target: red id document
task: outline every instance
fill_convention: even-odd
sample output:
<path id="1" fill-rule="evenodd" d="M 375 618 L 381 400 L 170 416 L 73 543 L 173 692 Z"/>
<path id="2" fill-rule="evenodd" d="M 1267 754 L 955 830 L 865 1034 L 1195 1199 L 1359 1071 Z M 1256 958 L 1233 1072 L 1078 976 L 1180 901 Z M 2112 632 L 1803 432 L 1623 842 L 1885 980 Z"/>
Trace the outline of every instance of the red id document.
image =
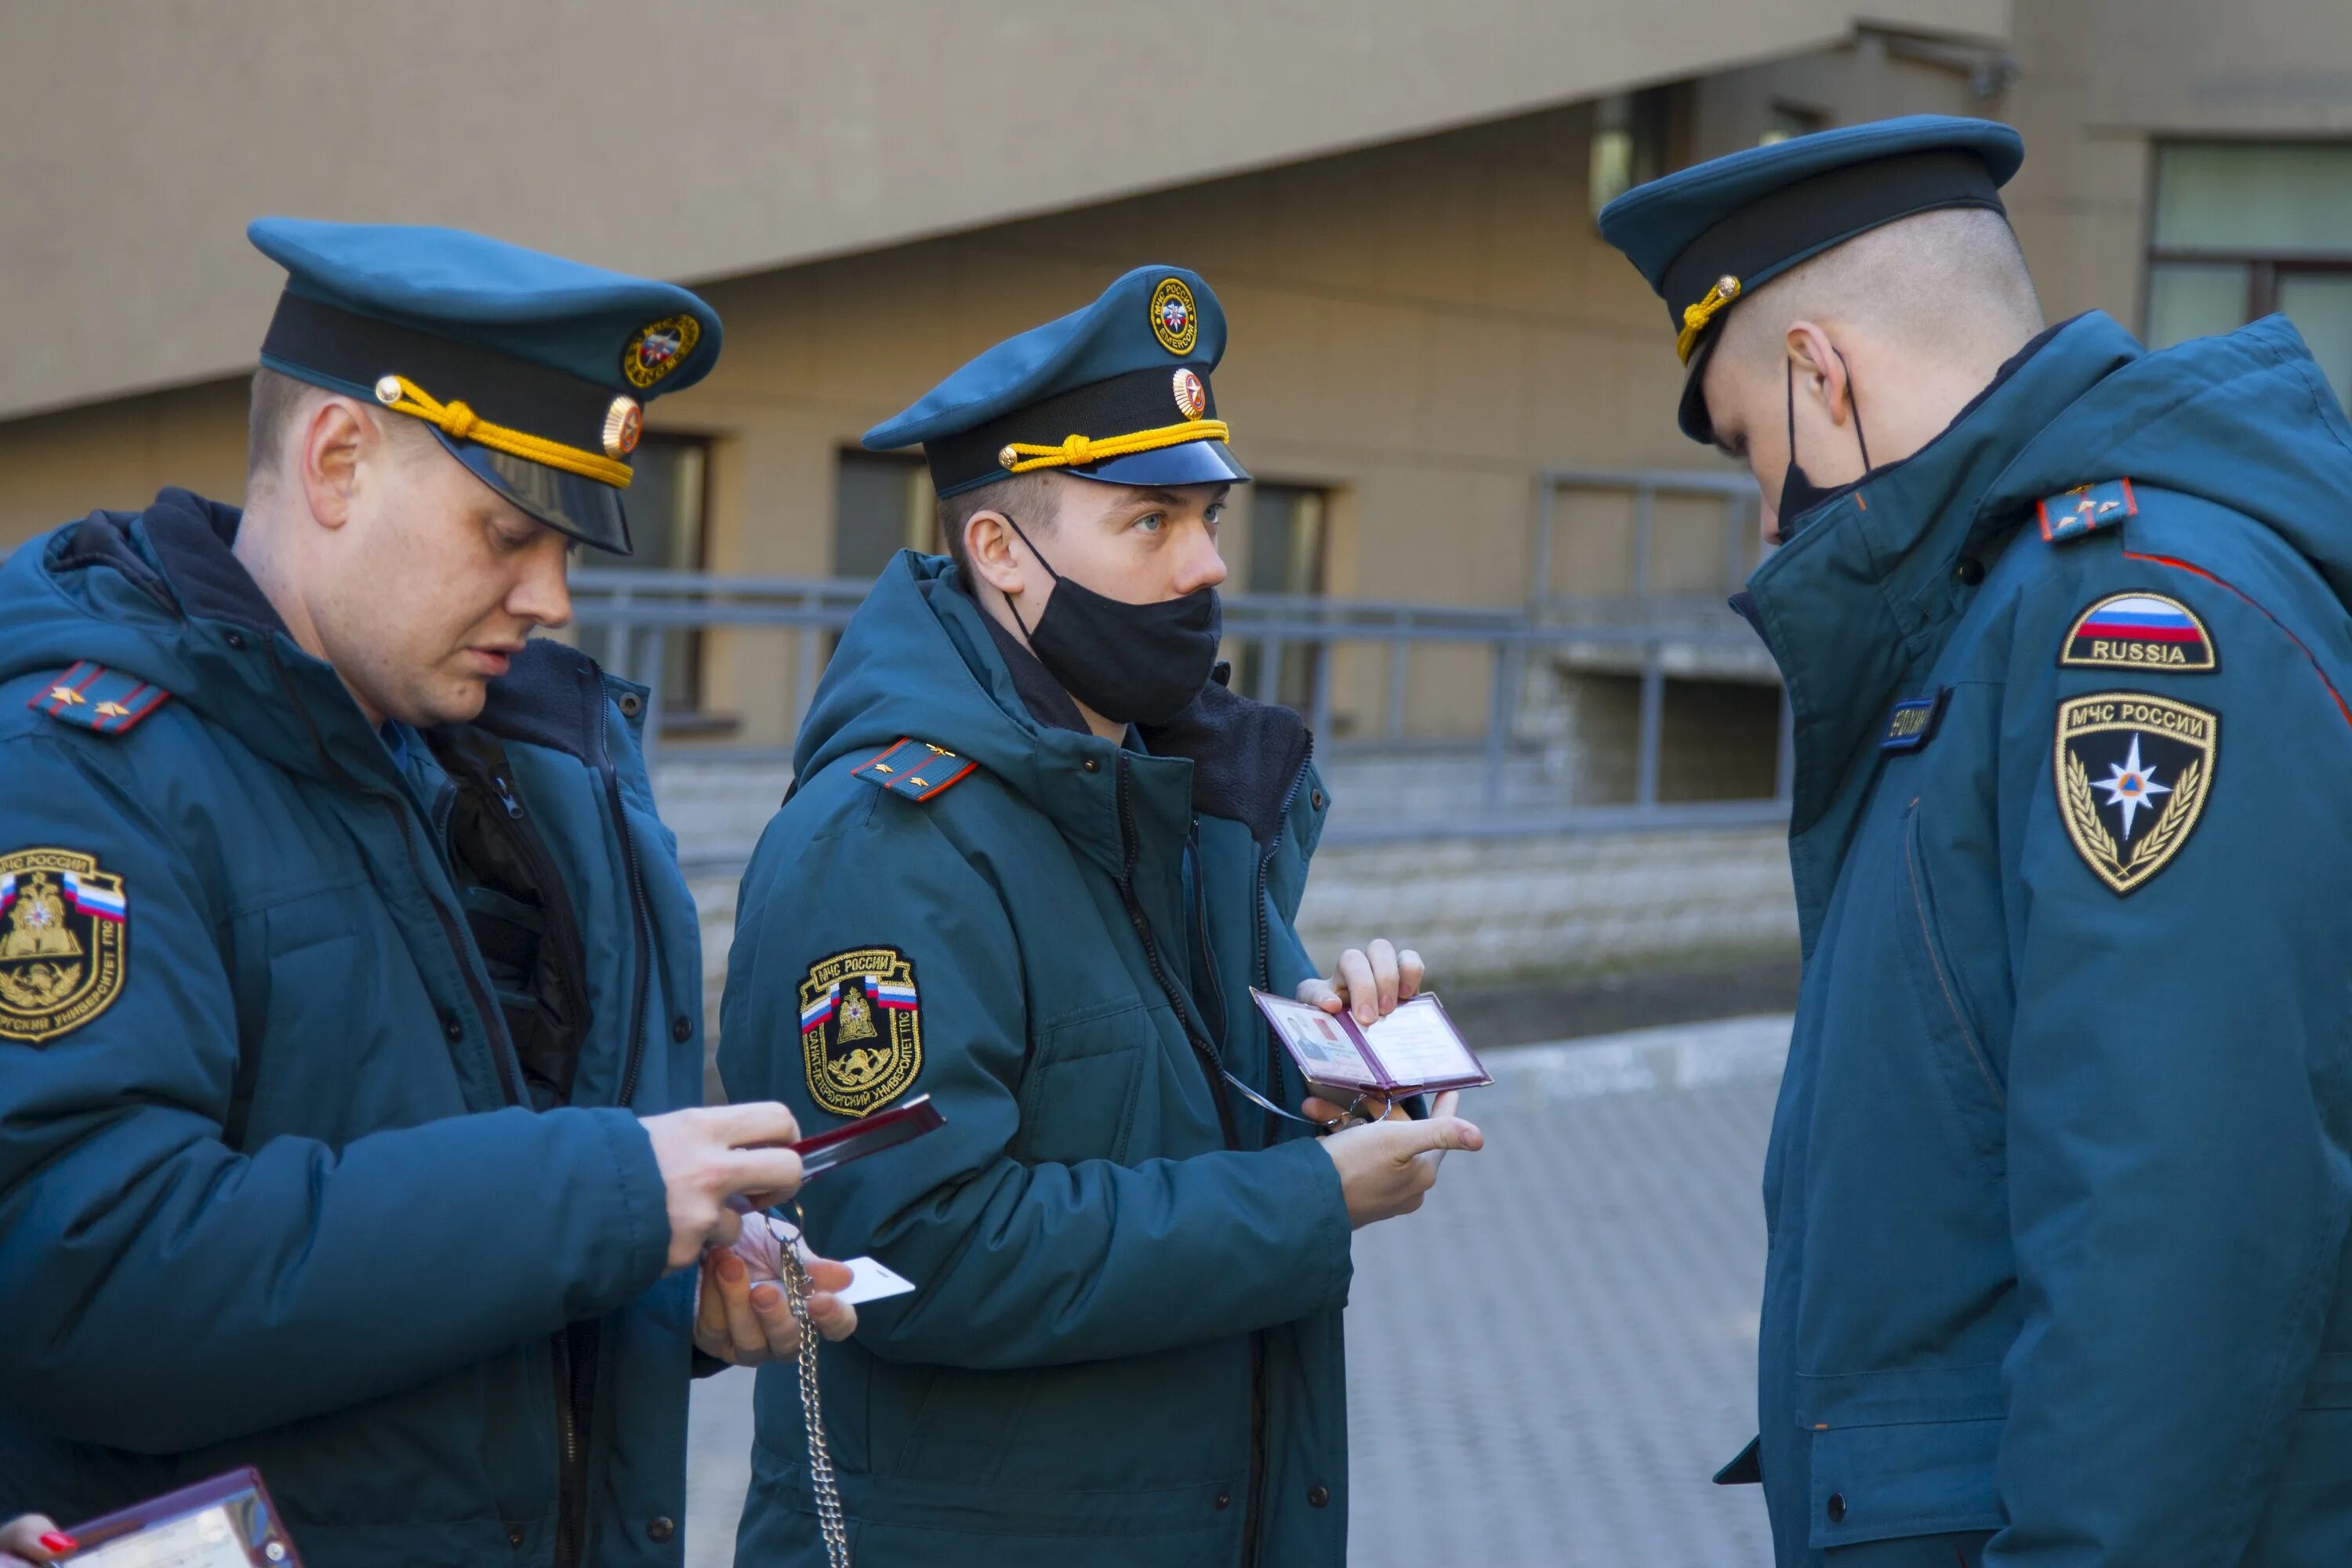
<path id="1" fill-rule="evenodd" d="M 68 1529 L 80 1547 L 66 1560 L 79 1568 L 299 1568 L 300 1559 L 258 1472 L 247 1466 Z"/>
<path id="2" fill-rule="evenodd" d="M 1462 1037 L 1434 993 L 1423 993 L 1402 1004 L 1373 1026 L 1360 1026 L 1349 1013 L 1330 1014 L 1317 1006 L 1252 989 L 1253 997 L 1309 1084 L 1378 1093 L 1389 1098 L 1486 1085 L 1494 1080 Z"/>

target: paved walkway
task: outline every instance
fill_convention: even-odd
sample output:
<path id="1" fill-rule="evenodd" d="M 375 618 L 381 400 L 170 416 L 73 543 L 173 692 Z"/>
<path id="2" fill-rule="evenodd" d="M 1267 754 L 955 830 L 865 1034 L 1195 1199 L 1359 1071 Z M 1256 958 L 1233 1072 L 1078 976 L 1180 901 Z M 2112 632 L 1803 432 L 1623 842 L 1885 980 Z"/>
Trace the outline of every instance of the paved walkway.
<path id="1" fill-rule="evenodd" d="M 1352 1476 L 1351 1568 L 1738 1568 L 1770 1560 L 1758 1489 L 1713 1488 L 1707 1477 L 1752 1436 L 1756 1313 L 1763 1258 L 1757 1183 L 1789 1020 L 1767 1016 L 1492 1052 L 1497 1084 L 1465 1106 L 1490 1137 L 1486 1152 L 1452 1159 L 1423 1213 L 1360 1232 L 1349 1314 Z M 696 1388 L 690 1458 L 688 1568 L 727 1565 L 748 1473 L 750 1373 L 728 1373 Z"/>

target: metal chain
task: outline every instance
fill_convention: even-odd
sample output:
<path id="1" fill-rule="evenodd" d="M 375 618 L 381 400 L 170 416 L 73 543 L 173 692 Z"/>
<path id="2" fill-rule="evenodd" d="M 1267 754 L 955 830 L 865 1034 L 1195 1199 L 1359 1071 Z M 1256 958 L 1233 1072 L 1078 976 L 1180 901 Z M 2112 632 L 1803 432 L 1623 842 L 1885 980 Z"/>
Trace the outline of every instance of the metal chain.
<path id="1" fill-rule="evenodd" d="M 809 1300 L 814 1286 L 798 1256 L 799 1240 L 806 1226 L 797 1203 L 793 1209 L 795 1235 L 784 1239 L 781 1251 L 789 1304 L 799 1328 L 798 1370 L 801 1399 L 804 1415 L 810 1483 L 830 1568 L 850 1568 L 851 1562 L 840 1501 L 821 1411 L 818 1377 L 818 1332 L 810 1320 Z"/>

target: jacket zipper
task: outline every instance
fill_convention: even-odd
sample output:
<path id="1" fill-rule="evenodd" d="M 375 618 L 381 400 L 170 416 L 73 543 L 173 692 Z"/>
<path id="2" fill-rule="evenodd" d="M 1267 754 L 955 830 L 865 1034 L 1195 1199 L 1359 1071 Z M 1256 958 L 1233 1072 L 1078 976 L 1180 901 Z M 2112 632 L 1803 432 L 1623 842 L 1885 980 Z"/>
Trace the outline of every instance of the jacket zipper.
<path id="1" fill-rule="evenodd" d="M 594 1321 L 569 1323 L 551 1338 L 553 1373 L 562 1464 L 554 1559 L 559 1565 L 584 1562 L 587 1479 L 583 1432 L 593 1395 L 599 1336 Z M 520 822 L 526 814 L 505 774 L 493 771 L 487 774 L 491 794 L 510 820 Z M 520 841 L 540 872 L 551 879 L 559 875 L 531 833 Z M 620 1100 L 625 1110 L 631 1096 L 625 1090 Z M 625 821 L 621 828 L 626 855 Z"/>
<path id="2" fill-rule="evenodd" d="M 1234 1113 L 1222 1077 L 1222 1067 L 1215 1051 L 1191 1028 L 1183 1001 L 1168 976 L 1147 916 L 1134 889 L 1134 871 L 1139 851 L 1130 794 L 1128 759 L 1123 750 L 1113 761 L 1122 845 L 1119 891 L 1155 982 L 1170 1004 L 1198 1059 L 1217 1110 L 1223 1141 L 1227 1149 L 1239 1148 Z M 1250 1334 L 1251 1387 L 1250 1458 L 1245 1510 L 1243 1522 L 1244 1568 L 1255 1568 L 1258 1556 L 1258 1533 L 1263 1514 L 1265 1436 L 1265 1352 L 1263 1331 Z"/>
<path id="3" fill-rule="evenodd" d="M 1254 912 L 1255 924 L 1255 983 L 1262 987 L 1270 987 L 1270 937 L 1266 910 L 1266 888 L 1270 865 L 1280 846 L 1280 833 L 1301 791 L 1312 760 L 1314 743 L 1311 731 L 1307 735 L 1306 750 L 1276 814 L 1276 836 L 1259 849 L 1255 888 Z M 1268 1098 L 1276 1098 L 1280 1083 L 1282 1052 L 1275 1048 L 1270 1034 L 1265 1033 Z"/>
<path id="4" fill-rule="evenodd" d="M 433 895 L 415 839 L 415 814 L 408 800 L 353 777 L 334 757 L 273 648 L 271 665 L 289 705 L 301 714 L 315 752 L 330 773 L 353 790 L 387 806 L 394 815 L 417 882 L 459 962 L 458 966 L 498 1066 L 502 1089 L 509 1106 L 526 1104 L 494 1000 L 484 994 L 469 963 L 471 942 L 439 899 Z M 577 1392 L 571 1384 L 568 1328 L 553 1336 L 553 1391 L 559 1426 L 559 1500 L 554 1560 L 558 1568 L 575 1568 L 583 1562 L 585 1495 L 583 1453 L 576 1417 Z M 625 858 L 628 854 L 625 820 L 620 823 Z M 516 808 L 510 795 L 501 795 L 510 810 Z"/>
<path id="5" fill-rule="evenodd" d="M 651 921 L 641 861 L 635 852 L 615 769 L 608 753 L 600 759 L 599 766 L 613 816 L 631 902 L 632 928 L 636 957 L 635 984 L 632 1007 L 632 1028 L 617 1100 L 622 1110 L 631 1107 L 641 1072 L 651 977 Z"/>

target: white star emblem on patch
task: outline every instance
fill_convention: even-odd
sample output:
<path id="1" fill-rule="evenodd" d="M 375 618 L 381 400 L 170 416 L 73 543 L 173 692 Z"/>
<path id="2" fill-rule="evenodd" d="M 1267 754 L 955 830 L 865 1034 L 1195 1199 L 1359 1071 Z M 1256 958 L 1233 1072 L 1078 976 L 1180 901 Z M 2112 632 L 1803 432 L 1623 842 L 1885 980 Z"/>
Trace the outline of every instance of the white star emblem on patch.
<path id="1" fill-rule="evenodd" d="M 2123 818 L 2123 839 L 2128 841 L 2136 811 L 2144 807 L 2154 810 L 2154 796 L 2171 793 L 2171 786 L 2157 783 L 2155 767 L 2142 763 L 2139 746 L 2140 737 L 2135 733 L 2126 760 L 2121 764 L 2110 763 L 2110 776 L 2105 780 L 2093 782 L 2093 788 L 2107 791 L 2108 798 L 2104 804 L 2120 807 Z"/>

